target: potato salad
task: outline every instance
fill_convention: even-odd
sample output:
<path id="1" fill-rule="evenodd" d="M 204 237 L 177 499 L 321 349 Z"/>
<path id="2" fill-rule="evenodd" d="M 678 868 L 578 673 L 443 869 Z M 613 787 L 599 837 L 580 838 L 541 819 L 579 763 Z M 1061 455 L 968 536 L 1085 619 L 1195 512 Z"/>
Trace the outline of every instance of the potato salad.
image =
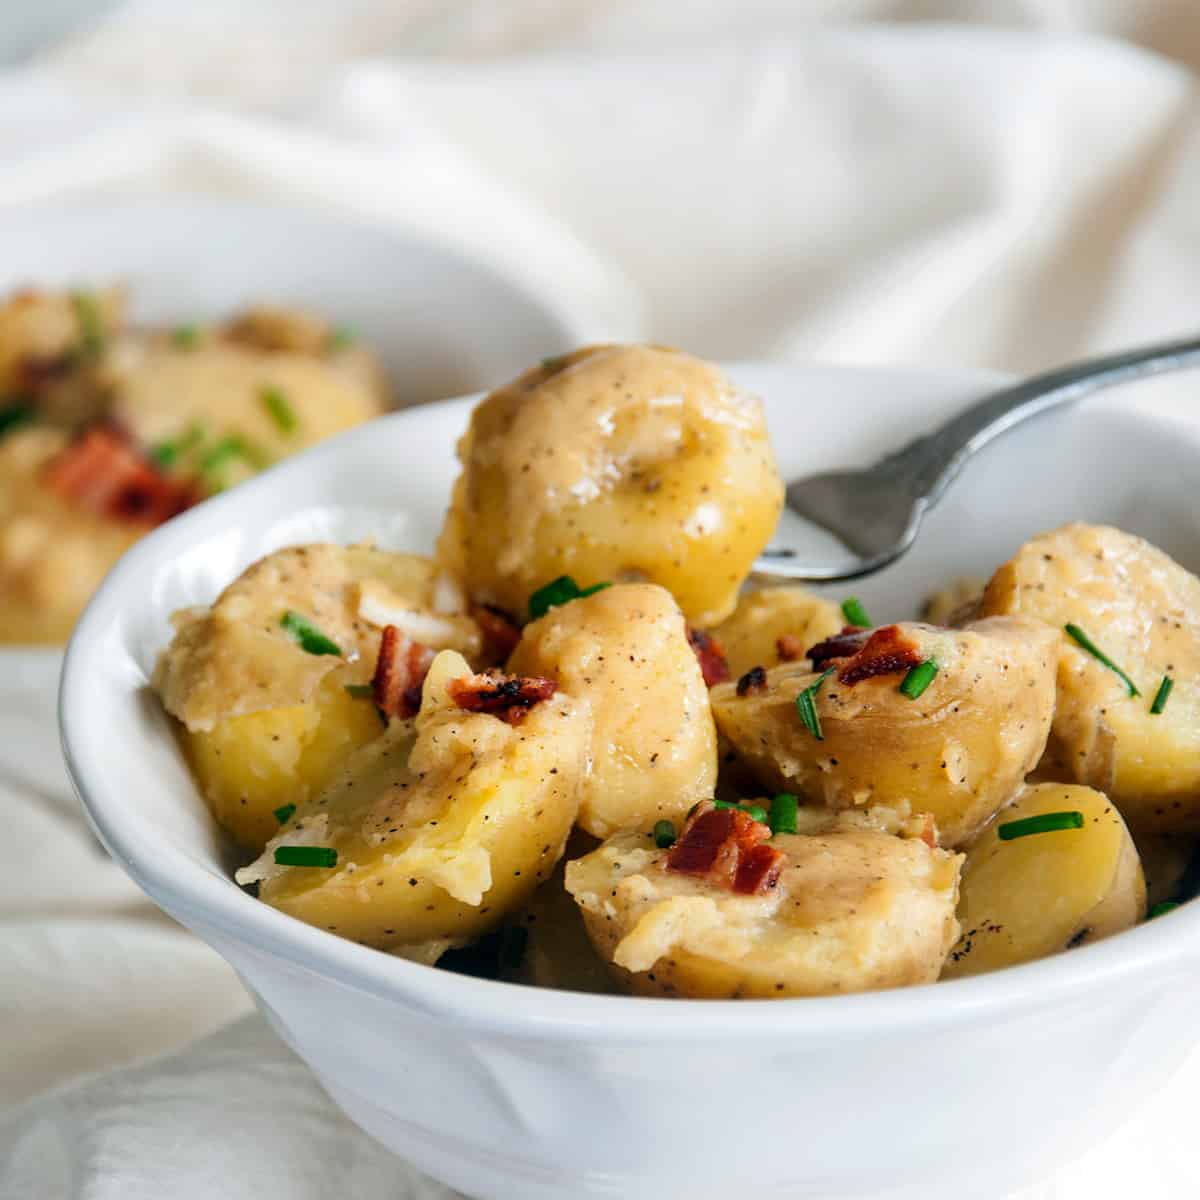
<path id="1" fill-rule="evenodd" d="M 118 557 L 142 534 L 204 498 L 231 486 L 285 456 L 383 411 L 387 397 L 382 371 L 373 354 L 349 335 L 306 313 L 270 308 L 253 308 L 224 323 L 157 328 L 134 327 L 127 322 L 124 290 L 58 292 L 25 289 L 0 302 L 0 643 L 58 643 L 66 640 L 91 594 Z"/>
<path id="2" fill-rule="evenodd" d="M 987 580 L 948 580 L 916 621 L 904 613 L 868 613 L 856 597 L 753 584 L 747 577 L 779 519 L 783 497 L 760 402 L 710 364 L 666 347 L 601 345 L 541 363 L 479 402 L 458 448 L 462 468 L 432 557 L 361 545 L 292 545 L 253 564 L 206 607 L 179 612 L 153 681 L 212 814 L 242 854 L 235 881 L 261 901 L 331 934 L 430 966 L 544 987 L 701 999 L 809 997 L 935 983 L 1071 951 L 1168 911 L 1194 892 L 1200 810 L 1200 581 L 1157 548 L 1121 530 L 1078 523 L 1033 537 Z M 224 336 L 218 359 L 291 336 L 261 315 Z"/>

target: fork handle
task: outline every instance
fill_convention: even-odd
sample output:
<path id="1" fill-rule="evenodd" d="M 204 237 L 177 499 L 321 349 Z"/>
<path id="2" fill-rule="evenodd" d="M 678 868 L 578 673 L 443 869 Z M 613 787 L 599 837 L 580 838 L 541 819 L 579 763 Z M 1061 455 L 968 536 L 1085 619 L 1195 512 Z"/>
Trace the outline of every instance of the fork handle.
<path id="1" fill-rule="evenodd" d="M 951 418 L 945 425 L 880 460 L 875 469 L 903 477 L 913 498 L 923 498 L 928 507 L 935 505 L 971 457 L 987 444 L 1024 422 L 1063 405 L 1073 403 L 1098 390 L 1141 378 L 1169 372 L 1200 363 L 1200 338 L 1192 337 L 1099 357 L 1037 375 L 1015 385 L 990 394 Z"/>

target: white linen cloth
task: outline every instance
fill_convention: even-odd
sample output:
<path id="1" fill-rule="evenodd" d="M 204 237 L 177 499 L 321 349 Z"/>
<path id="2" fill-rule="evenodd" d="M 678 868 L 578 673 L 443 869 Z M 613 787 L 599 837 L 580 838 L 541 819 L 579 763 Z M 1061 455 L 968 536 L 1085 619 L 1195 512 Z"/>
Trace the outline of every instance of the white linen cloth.
<path id="1" fill-rule="evenodd" d="M 1072 355 L 1193 329 L 1200 307 L 1200 129 L 1192 70 L 1200 61 L 1200 25 L 1192 0 L 913 0 L 821 0 L 805 6 L 774 0 L 509 0 L 407 0 L 137 2 L 0 83 L 0 209 L 67 197 L 180 190 L 281 197 L 388 220 L 484 256 L 599 337 L 620 328 L 717 356 L 774 355 L 862 363 L 974 364 L 1026 371 Z M 360 1199 L 444 1196 L 351 1128 L 256 1016 L 225 964 L 154 910 L 97 848 L 71 800 L 58 758 L 53 709 L 55 660 L 43 655 L 0 672 L 0 870 L 0 1199 L 319 1198 L 336 1191 Z M 1094 1200 L 1132 1193 L 1170 1200 L 1200 1194 L 1200 1158 L 1189 1130 L 1200 1059 L 1190 1061 L 1172 1087 L 1111 1140 L 1020 1200 Z M 918 17 L 976 19 L 976 28 L 920 23 Z M 838 32 L 814 27 L 837 18 L 861 22 Z M 862 24 L 870 17 L 910 21 L 895 28 Z"/>

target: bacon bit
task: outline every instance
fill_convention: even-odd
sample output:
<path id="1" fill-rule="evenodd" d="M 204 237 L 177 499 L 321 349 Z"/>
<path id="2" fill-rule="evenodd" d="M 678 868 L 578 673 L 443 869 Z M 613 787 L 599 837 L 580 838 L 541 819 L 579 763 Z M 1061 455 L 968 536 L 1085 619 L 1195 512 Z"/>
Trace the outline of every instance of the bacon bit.
<path id="1" fill-rule="evenodd" d="M 485 662 L 505 663 L 521 639 L 521 630 L 517 621 L 506 611 L 496 606 L 484 604 L 473 607 L 471 615 L 480 629 L 483 641 L 482 654 Z"/>
<path id="2" fill-rule="evenodd" d="M 530 709 L 539 702 L 551 698 L 558 688 L 554 680 L 541 677 L 508 676 L 495 671 L 479 675 L 474 675 L 452 680 L 448 683 L 448 694 L 457 706 L 467 711 L 487 713 L 498 717 L 515 726 L 522 722 Z"/>
<path id="3" fill-rule="evenodd" d="M 393 624 L 383 628 L 378 658 L 371 684 L 376 705 L 387 717 L 413 718 L 420 709 L 423 683 L 435 655 L 434 651 L 409 637 Z"/>
<path id="4" fill-rule="evenodd" d="M 839 634 L 825 640 L 810 648 L 807 653 L 815 670 L 822 670 L 831 660 L 854 656 L 868 640 L 869 631 L 856 626 L 845 626 Z"/>
<path id="5" fill-rule="evenodd" d="M 158 525 L 196 503 L 201 498 L 193 484 L 166 476 L 144 457 L 127 434 L 112 426 L 95 426 L 82 433 L 44 467 L 42 480 L 64 498 L 84 509 L 111 518 L 149 526 Z"/>
<path id="6" fill-rule="evenodd" d="M 793 662 L 805 657 L 804 647 L 799 637 L 793 634 L 784 634 L 776 640 L 776 650 L 780 662 Z"/>
<path id="7" fill-rule="evenodd" d="M 839 669 L 838 679 L 844 686 L 851 686 L 863 680 L 882 675 L 904 672 L 924 661 L 919 645 L 903 634 L 898 625 L 889 625 L 874 631 L 859 651 Z"/>
<path id="8" fill-rule="evenodd" d="M 767 684 L 766 670 L 761 666 L 754 666 L 737 681 L 736 692 L 739 697 L 743 697 L 752 691 L 757 692 L 766 690 Z"/>
<path id="9" fill-rule="evenodd" d="M 662 863 L 665 870 L 706 879 L 715 885 L 745 895 L 761 894 L 776 886 L 785 861 L 784 853 L 763 844 L 771 835 L 770 828 L 737 809 L 716 809 L 706 802 L 697 809 Z"/>
<path id="10" fill-rule="evenodd" d="M 938 836 L 936 826 L 936 821 L 932 813 L 923 813 L 922 818 L 922 828 L 916 836 L 932 849 L 936 849 L 938 845 Z"/>
<path id="11" fill-rule="evenodd" d="M 704 682 L 708 688 L 731 679 L 730 670 L 722 647 L 718 641 L 703 631 L 687 627 L 687 639 L 695 654 L 700 666 Z"/>

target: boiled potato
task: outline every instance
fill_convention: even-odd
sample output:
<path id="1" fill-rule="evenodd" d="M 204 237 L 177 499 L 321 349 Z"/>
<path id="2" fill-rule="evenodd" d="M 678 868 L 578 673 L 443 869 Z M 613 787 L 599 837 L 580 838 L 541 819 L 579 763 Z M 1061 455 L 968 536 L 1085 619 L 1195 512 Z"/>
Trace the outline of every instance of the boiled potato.
<path id="1" fill-rule="evenodd" d="M 1076 523 L 1031 540 L 989 581 L 981 606 L 982 615 L 1018 614 L 1043 620 L 1058 633 L 1058 695 L 1053 727 L 1042 773 L 1095 787 L 1110 796 L 1132 828 L 1149 832 L 1200 832 L 1200 581 L 1146 541 L 1113 528 Z M 1131 696 L 1123 680 L 1065 634 L 1068 622 L 1077 626 L 1134 681 L 1141 695 Z M 1175 681 L 1163 713 L 1151 714 L 1150 705 L 1164 675 Z"/>
<path id="2" fill-rule="evenodd" d="M 909 805 L 915 811 L 932 813 L 945 845 L 959 846 L 1013 796 L 1043 751 L 1053 711 L 1055 635 L 1041 622 L 1012 618 L 976 622 L 958 631 L 913 624 L 896 626 L 901 642 L 914 646 L 918 658 L 935 660 L 939 670 L 928 688 L 914 700 L 899 691 L 904 672 L 875 676 L 847 686 L 832 674 L 818 689 L 814 703 L 824 740 L 820 740 L 801 722 L 796 698 L 821 677 L 803 662 L 778 666 L 767 672 L 765 688 L 738 696 L 735 684 L 722 684 L 709 692 L 718 728 L 764 785 L 777 791 L 796 791 L 812 802 L 839 809 L 875 804 Z"/>
<path id="3" fill-rule="evenodd" d="M 580 788 L 579 824 L 598 838 L 621 829 L 650 829 L 658 819 L 680 819 L 693 804 L 712 795 L 716 779 L 716 737 L 706 689 L 696 657 L 689 644 L 684 619 L 670 594 L 653 584 L 620 584 L 551 609 L 545 616 L 527 626 L 508 666 L 512 673 L 555 677 L 564 691 L 590 705 L 593 721 L 590 769 Z"/>
<path id="4" fill-rule="evenodd" d="M 622 986 L 638 994 L 706 998 L 774 998 L 872 990 L 934 981 L 959 931 L 955 916 L 960 856 L 871 828 L 831 824 L 825 833 L 774 835 L 769 844 L 785 853 L 787 860 L 777 885 L 762 895 L 738 895 L 706 879 L 664 870 L 667 853 L 644 834 L 622 833 L 566 867 L 566 885 L 582 911 L 589 935 Z"/>
<path id="5" fill-rule="evenodd" d="M 733 614 L 710 631 L 721 647 L 735 680 L 756 666 L 770 667 L 788 659 L 780 653 L 778 643 L 781 638 L 792 638 L 806 652 L 808 648 L 837 633 L 846 624 L 838 607 L 818 596 L 797 587 L 773 587 L 749 592 L 741 597 Z"/>
<path id="6" fill-rule="evenodd" d="M 80 509 L 41 483 L 41 472 L 68 444 L 67 432 L 42 426 L 13 430 L 0 440 L 0 642 L 55 644 L 65 642 L 89 598 L 119 557 L 146 531 L 144 526 L 118 521 Z"/>
<path id="7" fill-rule="evenodd" d="M 590 347 L 532 369 L 479 403 L 458 449 L 463 469 L 456 484 L 437 552 L 452 573 L 465 579 L 474 598 L 523 616 L 531 593 L 565 573 L 581 585 L 642 577 L 668 588 L 694 626 L 714 625 L 733 610 L 739 588 L 776 525 L 783 494 L 758 401 L 739 392 L 716 367 L 674 350 L 636 345 Z"/>
<path id="8" fill-rule="evenodd" d="M 383 624 L 396 623 L 434 650 L 449 646 L 475 651 L 480 641 L 472 620 L 462 613 L 437 612 L 439 581 L 429 560 L 361 546 L 310 545 L 280 550 L 252 565 L 207 609 L 189 610 L 176 616 L 176 636 L 159 660 L 154 679 L 168 712 L 181 723 L 180 738 L 215 817 L 242 845 L 258 851 L 278 827 L 272 812 L 286 803 L 300 803 L 322 789 L 348 752 L 378 737 L 382 727 L 371 702 L 348 694 L 345 685 L 365 684 L 373 673 Z M 288 611 L 299 612 L 341 651 L 341 655 L 309 653 L 280 623 Z"/>
<path id="9" fill-rule="evenodd" d="M 921 613 L 922 620 L 933 625 L 960 626 L 979 617 L 978 608 L 986 581 L 972 577 L 960 577 L 927 598 Z"/>
<path id="10" fill-rule="evenodd" d="M 451 698 L 449 684 L 471 672 L 466 660 L 451 650 L 437 656 L 425 681 L 423 701 L 415 723 L 394 721 L 385 735 L 358 752 L 326 792 L 305 803 L 254 865 L 238 874 L 239 883 L 260 882 L 260 899 L 299 919 L 367 945 L 399 951 L 424 962 L 487 931 L 524 902 L 555 867 L 574 821 L 590 735 L 590 717 L 585 707 L 562 693 L 536 704 L 516 727 L 497 716 L 461 710 Z M 278 846 L 328 846 L 338 853 L 334 868 L 279 866 L 273 859 Z"/>
<path id="11" fill-rule="evenodd" d="M 1119 813 L 1101 793 L 1083 786 L 1045 783 L 1030 786 L 966 847 L 959 912 L 963 932 L 942 973 L 948 978 L 975 974 L 1033 960 L 1108 936 L 1135 925 L 1146 913 L 1146 889 L 1136 847 Z M 1002 842 L 997 831 L 1005 823 L 1061 811 L 1081 813 L 1085 822 L 1081 828 L 1034 834 Z"/>

